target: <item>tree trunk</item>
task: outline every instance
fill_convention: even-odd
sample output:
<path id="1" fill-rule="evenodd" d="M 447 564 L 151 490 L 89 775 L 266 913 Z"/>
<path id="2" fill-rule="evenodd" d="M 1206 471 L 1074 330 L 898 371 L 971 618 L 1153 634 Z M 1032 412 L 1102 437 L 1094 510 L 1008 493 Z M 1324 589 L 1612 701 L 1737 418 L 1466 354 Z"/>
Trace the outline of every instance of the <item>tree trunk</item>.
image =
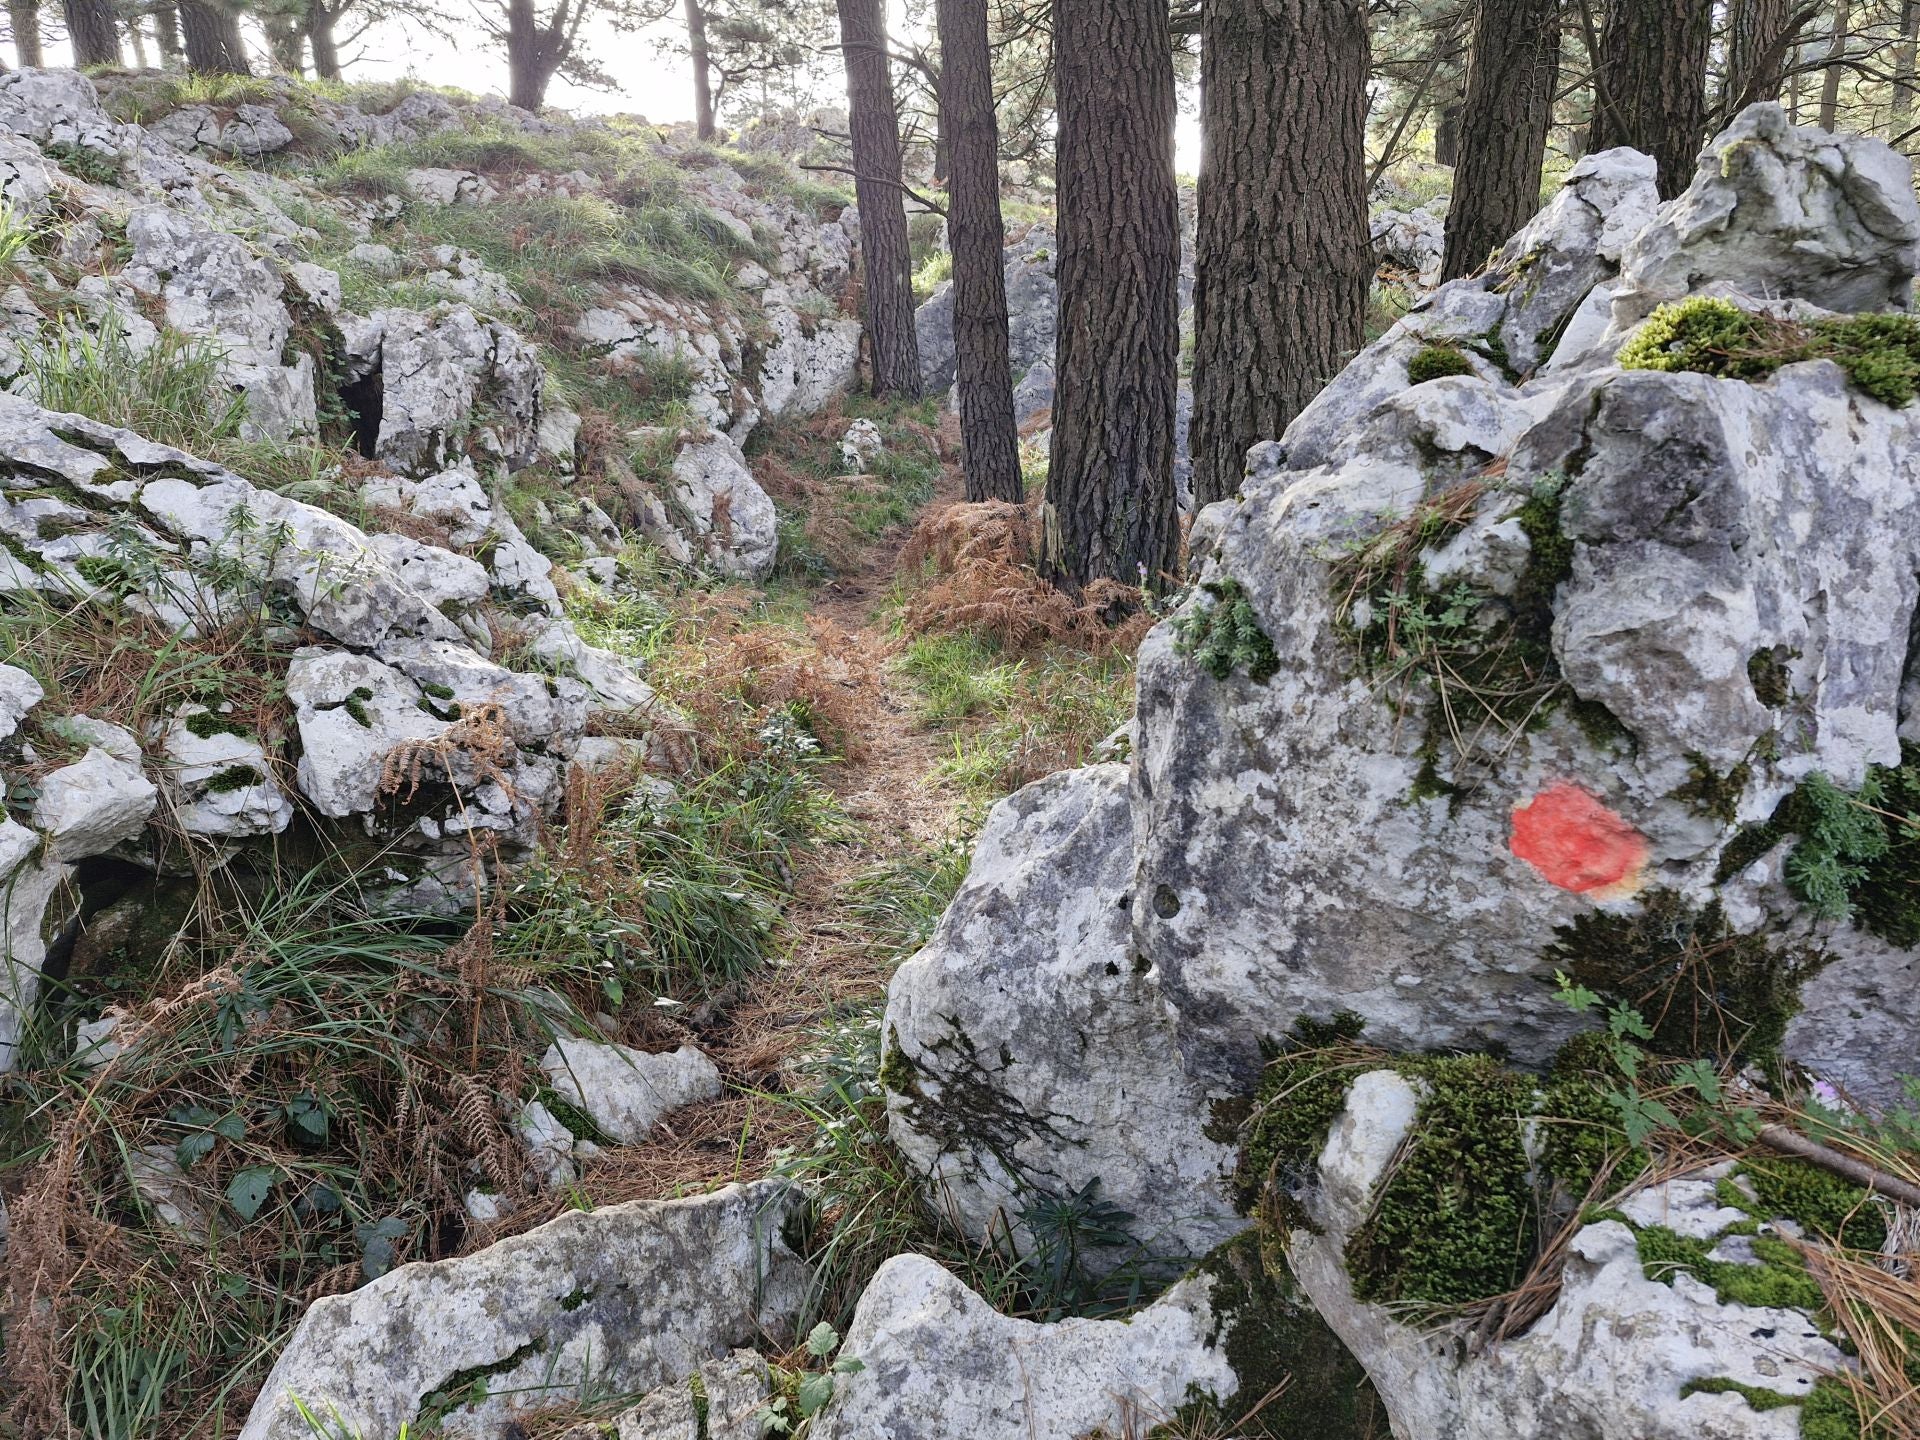
<path id="1" fill-rule="evenodd" d="M 176 69 L 180 66 L 183 56 L 177 11 L 172 3 L 166 3 L 156 7 L 153 12 L 157 42 L 160 54 L 160 61 L 163 68 Z"/>
<path id="2" fill-rule="evenodd" d="M 1822 128 L 1831 131 L 1837 129 L 1839 93 L 1849 41 L 1849 0 L 1834 0 L 1832 30 L 1826 65 L 1822 77 L 1822 85 L 1817 124 Z"/>
<path id="3" fill-rule="evenodd" d="M 1436 121 L 1434 145 L 1434 163 L 1451 167 L 1457 165 L 1459 158 L 1460 133 L 1463 105 L 1460 100 L 1446 102 L 1439 110 Z"/>
<path id="4" fill-rule="evenodd" d="M 1724 102 L 1725 118 L 1729 119 L 1746 105 L 1780 98 L 1790 49 L 1780 42 L 1791 18 L 1791 0 L 1733 0 L 1728 26 L 1727 71 Z"/>
<path id="5" fill-rule="evenodd" d="M 39 0 L 10 0 L 8 7 L 15 44 L 18 65 L 22 68 L 38 68 L 43 66 L 44 60 L 39 18 Z"/>
<path id="6" fill-rule="evenodd" d="M 1174 160 L 1175 91 L 1167 0 L 1053 0 L 1057 101 L 1058 315 L 1055 422 L 1044 520 L 1043 567 L 1053 582 L 1074 590 L 1099 577 L 1159 588 L 1178 567 L 1178 531 L 1173 478 L 1173 438 L 1177 389 L 1180 231 Z"/>
<path id="7" fill-rule="evenodd" d="M 1443 279 L 1453 279 L 1472 273 L 1535 213 L 1557 82 L 1560 44 L 1560 0 L 1480 0 L 1471 48 L 1453 196 L 1447 215 Z"/>
<path id="8" fill-rule="evenodd" d="M 563 26 L 565 16 L 558 12 L 548 24 L 540 24 L 533 0 L 508 0 L 508 22 L 509 101 L 513 106 L 536 113 L 543 107 L 546 91 L 566 54 Z"/>
<path id="9" fill-rule="evenodd" d="M 1712 29 L 1712 0 L 1611 0 L 1601 38 L 1593 124 L 1589 144 L 1592 151 L 1625 145 L 1653 156 L 1658 166 L 1657 182 L 1661 198 L 1673 198 L 1690 183 L 1705 124 L 1705 79 Z"/>
<path id="10" fill-rule="evenodd" d="M 1239 490 L 1247 451 L 1261 440 L 1276 438 L 1361 342 L 1373 264 L 1370 252 L 1364 145 L 1369 57 L 1364 0 L 1209 0 L 1202 13 L 1202 114 L 1204 157 L 1199 179 L 1192 442 L 1194 495 L 1200 506 L 1227 498 Z"/>
<path id="11" fill-rule="evenodd" d="M 953 261 L 953 320 L 957 361 L 955 394 L 961 420 L 967 500 L 1020 501 L 1024 498 L 1010 364 L 1004 264 L 1005 233 L 999 195 L 998 138 L 986 0 L 939 0 L 938 21 L 942 60 L 939 131 L 950 150 L 948 235 Z"/>
<path id="12" fill-rule="evenodd" d="M 914 316 L 910 241 L 905 213 L 901 145 L 887 49 L 884 0 L 837 0 L 849 100 L 851 140 L 865 272 L 866 321 L 871 344 L 873 393 L 918 396 L 923 388 Z"/>
<path id="13" fill-rule="evenodd" d="M 712 140 L 717 135 L 717 128 L 712 89 L 711 60 L 706 14 L 700 0 L 683 0 L 689 43 L 689 51 L 693 72 L 698 135 L 701 140 Z"/>
<path id="14" fill-rule="evenodd" d="M 1895 138 L 1909 128 L 1916 101 L 1916 35 L 1920 30 L 1920 0 L 1902 0 L 1899 13 L 1899 38 L 1894 50 L 1893 63 L 1893 100 L 1891 133 Z"/>
<path id="15" fill-rule="evenodd" d="M 64 11 L 75 67 L 118 66 L 122 60 L 116 17 L 111 0 L 64 0 Z"/>
<path id="16" fill-rule="evenodd" d="M 343 77 L 335 32 L 336 16 L 332 10 L 318 0 L 310 0 L 305 23 L 306 38 L 316 76 L 324 80 L 338 81 Z"/>
<path id="17" fill-rule="evenodd" d="M 269 50 L 274 68 L 280 73 L 299 79 L 304 75 L 304 18 L 264 10 L 260 16 L 266 32 Z"/>
<path id="18" fill-rule="evenodd" d="M 236 16 L 208 0 L 179 0 L 178 9 L 188 69 L 196 73 L 244 75 L 250 74 Z"/>

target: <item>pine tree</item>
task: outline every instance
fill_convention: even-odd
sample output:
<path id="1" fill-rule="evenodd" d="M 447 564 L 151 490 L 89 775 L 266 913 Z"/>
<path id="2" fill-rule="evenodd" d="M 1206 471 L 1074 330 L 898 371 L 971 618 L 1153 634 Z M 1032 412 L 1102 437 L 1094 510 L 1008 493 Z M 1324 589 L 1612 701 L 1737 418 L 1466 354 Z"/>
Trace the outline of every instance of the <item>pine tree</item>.
<path id="1" fill-rule="evenodd" d="M 1705 126 L 1705 78 L 1712 31 L 1712 0 L 1611 0 L 1600 42 L 1599 60 L 1595 76 L 1595 110 L 1587 147 L 1593 151 L 1626 145 L 1653 156 L 1658 166 L 1657 183 L 1663 199 L 1677 195 L 1690 182 Z"/>
<path id="2" fill-rule="evenodd" d="M 1453 195 L 1447 215 L 1443 278 L 1456 278 L 1476 271 L 1493 251 L 1526 223 L 1538 206 L 1541 172 L 1552 118 L 1560 48 L 1560 0 L 1480 0 L 1473 33 Z"/>
<path id="3" fill-rule="evenodd" d="M 1177 381 L 1180 235 L 1173 144 L 1175 89 L 1167 0 L 1053 0 L 1057 103 L 1058 305 L 1055 418 L 1044 520 L 1043 569 L 1062 588 L 1077 589 L 1098 577 L 1157 586 L 1178 567 L 1178 532 L 1173 481 L 1173 437 Z"/>

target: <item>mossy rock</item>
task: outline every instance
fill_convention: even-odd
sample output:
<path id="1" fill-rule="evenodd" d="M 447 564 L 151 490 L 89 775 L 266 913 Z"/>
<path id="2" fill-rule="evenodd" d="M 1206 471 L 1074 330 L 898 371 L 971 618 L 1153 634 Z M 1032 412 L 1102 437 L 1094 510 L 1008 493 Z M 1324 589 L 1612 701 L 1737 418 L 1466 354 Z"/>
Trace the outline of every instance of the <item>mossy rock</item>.
<path id="1" fill-rule="evenodd" d="M 1386 1409 L 1363 1368 L 1298 1287 L 1277 1251 L 1252 1230 L 1218 1248 L 1197 1270 L 1212 1280 L 1210 1299 L 1216 1322 L 1215 1342 L 1224 1333 L 1224 1352 L 1240 1384 L 1233 1398 L 1225 1403 L 1210 1395 L 1192 1394 L 1172 1422 L 1149 1431 L 1150 1440 L 1165 1440 L 1197 1434 L 1232 1435 L 1244 1440 L 1382 1440 L 1390 1435 Z"/>
<path id="2" fill-rule="evenodd" d="M 1463 350 L 1456 345 L 1441 343 L 1430 343 L 1417 352 L 1408 362 L 1407 369 L 1409 385 L 1418 385 L 1440 378 L 1475 374 L 1474 366 Z"/>
<path id="3" fill-rule="evenodd" d="M 1217 681 L 1226 681 L 1237 669 L 1258 684 L 1265 684 L 1280 668 L 1277 653 L 1262 627 L 1244 587 L 1235 579 L 1207 583 L 1202 588 L 1214 603 L 1181 616 L 1174 623 L 1177 653 L 1191 658 Z"/>

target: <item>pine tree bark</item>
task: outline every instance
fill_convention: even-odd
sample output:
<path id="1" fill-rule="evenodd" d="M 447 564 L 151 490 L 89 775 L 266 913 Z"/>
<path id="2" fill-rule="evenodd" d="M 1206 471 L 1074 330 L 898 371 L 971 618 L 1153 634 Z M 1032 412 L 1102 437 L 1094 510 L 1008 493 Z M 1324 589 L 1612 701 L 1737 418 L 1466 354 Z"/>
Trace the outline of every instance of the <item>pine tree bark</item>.
<path id="1" fill-rule="evenodd" d="M 22 68 L 39 68 L 44 65 L 44 59 L 39 17 L 39 0 L 10 0 L 8 10 L 15 43 L 17 63 Z"/>
<path id="2" fill-rule="evenodd" d="M 64 0 L 64 13 L 76 67 L 119 66 L 122 60 L 116 17 L 111 0 Z"/>
<path id="3" fill-rule="evenodd" d="M 1370 252 L 1364 151 L 1369 49 L 1363 0 L 1209 0 L 1202 13 L 1202 120 L 1206 151 L 1199 179 L 1192 442 L 1194 495 L 1200 506 L 1227 498 L 1240 489 L 1247 450 L 1264 439 L 1275 439 L 1361 342 L 1373 263 Z"/>
<path id="4" fill-rule="evenodd" d="M 718 133 L 712 89 L 711 56 L 706 14 L 700 0 L 683 0 L 695 92 L 697 132 L 700 140 L 713 140 Z"/>
<path id="5" fill-rule="evenodd" d="M 1180 232 L 1174 161 L 1175 90 L 1167 0 L 1053 0 L 1057 103 L 1058 315 L 1055 416 L 1042 543 L 1042 570 L 1057 584 L 1074 591 L 1099 577 L 1159 588 L 1178 568 L 1178 532 L 1173 479 L 1173 436 L 1177 385 Z"/>
<path id="6" fill-rule="evenodd" d="M 1705 80 L 1712 29 L 1712 0 L 1611 0 L 1601 38 L 1599 62 L 1595 77 L 1595 111 L 1588 147 L 1592 151 L 1626 145 L 1653 156 L 1658 166 L 1657 183 L 1661 198 L 1673 198 L 1690 183 L 1705 126 Z"/>
<path id="7" fill-rule="evenodd" d="M 1459 278 L 1480 268 L 1492 252 L 1522 227 L 1538 208 L 1540 183 L 1558 76 L 1561 16 L 1560 0 L 1480 0 L 1469 57 L 1466 100 L 1462 112 L 1459 157 L 1447 219 L 1443 279 Z"/>
<path id="8" fill-rule="evenodd" d="M 509 70 L 509 102 L 518 108 L 537 113 L 543 107 L 546 91 L 566 56 L 567 44 L 565 33 L 566 7 L 564 2 L 548 21 L 542 23 L 536 12 L 534 0 L 509 0 L 507 46 Z"/>
<path id="9" fill-rule="evenodd" d="M 172 3 L 165 3 L 156 7 L 153 12 L 156 36 L 162 68 L 177 69 L 181 65 L 183 56 L 177 11 Z"/>
<path id="10" fill-rule="evenodd" d="M 1902 0 L 1898 17 L 1899 37 L 1894 49 L 1893 76 L 1892 136 L 1897 139 L 1909 127 L 1916 102 L 1916 36 L 1920 29 L 1920 0 Z"/>
<path id="11" fill-rule="evenodd" d="M 310 0 L 305 22 L 307 43 L 316 76 L 322 79 L 337 81 L 343 78 L 335 30 L 336 13 L 319 0 Z"/>
<path id="12" fill-rule="evenodd" d="M 955 390 L 961 422 L 967 500 L 1020 501 L 1024 498 L 1012 388 L 1004 266 L 1005 233 L 999 193 L 998 136 L 986 0 L 938 0 L 938 26 L 942 60 L 939 131 L 949 155 L 949 244 L 953 259 L 953 319 L 957 360 Z"/>
<path id="13" fill-rule="evenodd" d="M 1728 21 L 1727 64 L 1724 110 L 1728 118 L 1750 104 L 1779 99 L 1783 88 L 1790 47 L 1781 42 L 1791 18 L 1791 0 L 1733 0 Z"/>
<path id="14" fill-rule="evenodd" d="M 1840 86 L 1845 70 L 1844 61 L 1849 47 L 1850 31 L 1850 8 L 1848 0 L 1834 0 L 1831 35 L 1826 64 L 1822 76 L 1822 86 L 1817 122 L 1820 128 L 1832 131 L 1838 127 L 1838 105 Z"/>
<path id="15" fill-rule="evenodd" d="M 863 253 L 866 320 L 871 348 L 872 393 L 918 396 L 923 388 L 914 314 L 910 241 L 905 211 L 899 125 L 888 56 L 884 0 L 837 0 L 841 40 L 847 78 L 851 140 Z"/>
<path id="16" fill-rule="evenodd" d="M 236 15 L 210 0 L 180 0 L 177 6 L 188 68 L 195 73 L 245 75 L 250 73 Z"/>

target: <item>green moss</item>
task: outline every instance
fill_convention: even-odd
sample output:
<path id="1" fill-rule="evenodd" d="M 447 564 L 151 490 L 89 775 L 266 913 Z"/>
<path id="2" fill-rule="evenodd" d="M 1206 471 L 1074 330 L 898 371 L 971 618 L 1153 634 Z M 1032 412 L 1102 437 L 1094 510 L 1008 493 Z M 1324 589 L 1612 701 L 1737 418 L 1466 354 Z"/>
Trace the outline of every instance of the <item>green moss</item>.
<path id="1" fill-rule="evenodd" d="M 4 531 L 0 531 L 0 549 L 2 549 L 31 573 L 45 573 L 49 567 L 43 557 L 31 549 L 20 539 Z M 82 557 L 83 561 L 94 557 Z"/>
<path id="2" fill-rule="evenodd" d="M 540 1085 L 534 1096 L 577 1140 L 584 1140 L 607 1147 L 614 1143 L 584 1110 L 563 1097 L 549 1085 Z"/>
<path id="3" fill-rule="evenodd" d="M 1253 1098 L 1236 1171 L 1236 1188 L 1243 1210 L 1250 1210 L 1271 1185 L 1284 1189 L 1312 1173 L 1332 1125 L 1344 1106 L 1347 1089 L 1368 1060 L 1354 1046 L 1364 1028 L 1364 1020 L 1350 1012 L 1341 1012 L 1326 1023 L 1300 1017 L 1267 1064 Z"/>
<path id="4" fill-rule="evenodd" d="M 1789 1396 L 1780 1392 L 1742 1383 L 1727 1377 L 1711 1377 L 1689 1380 L 1681 1389 L 1682 1399 L 1694 1394 L 1719 1394 L 1728 1393 L 1741 1395 L 1755 1411 L 1766 1411 L 1802 1404 L 1802 1398 Z"/>
<path id="5" fill-rule="evenodd" d="M 1856 1250 L 1879 1252 L 1886 1238 L 1885 1214 L 1863 1187 L 1855 1186 L 1828 1171 L 1794 1158 L 1756 1154 L 1743 1163 L 1740 1171 L 1758 1196 L 1757 1204 L 1744 1205 L 1762 1220 L 1785 1216 L 1816 1235 Z"/>
<path id="6" fill-rule="evenodd" d="M 206 780 L 202 787 L 204 792 L 210 794 L 228 793 L 249 788 L 263 783 L 265 777 L 257 767 L 245 764 L 237 764 L 223 769 Z"/>
<path id="7" fill-rule="evenodd" d="M 372 729 L 371 715 L 366 706 L 366 702 L 374 698 L 372 690 L 363 686 L 354 689 L 342 703 L 340 707 L 357 723 L 364 728 Z"/>
<path id="8" fill-rule="evenodd" d="M 1887 835 L 1886 848 L 1865 864 L 1863 874 L 1849 890 L 1855 923 L 1901 949 L 1920 946 L 1920 817 L 1920 744 L 1903 744 L 1900 766 L 1875 770 L 1873 780 L 1879 813 L 1875 816 Z"/>
<path id="9" fill-rule="evenodd" d="M 1739 802 L 1752 778 L 1753 770 L 1750 762 L 1742 761 L 1723 775 L 1718 774 L 1704 755 L 1695 752 L 1688 755 L 1691 777 L 1689 781 L 1674 790 L 1669 797 L 1687 803 L 1697 812 L 1730 825 L 1735 821 Z"/>
<path id="10" fill-rule="evenodd" d="M 1482 1055 L 1427 1061 L 1417 1072 L 1427 1086 L 1410 1139 L 1375 1198 L 1374 1211 L 1348 1244 L 1346 1258 L 1358 1298 L 1371 1302 L 1417 1302 L 1439 1305 L 1465 1304 L 1506 1292 L 1521 1280 L 1537 1245 L 1537 1218 L 1523 1127 L 1533 1108 L 1532 1083 Z"/>
<path id="11" fill-rule="evenodd" d="M 421 1435 L 437 1431 L 441 1422 L 460 1411 L 483 1404 L 490 1395 L 489 1381 L 512 1370 L 534 1356 L 545 1352 L 546 1340 L 542 1337 L 522 1345 L 499 1361 L 462 1370 L 450 1376 L 420 1400 L 412 1429 Z"/>
<path id="12" fill-rule="evenodd" d="M 1604 1034 L 1590 1031 L 1569 1041 L 1554 1058 L 1541 1101 L 1542 1167 L 1575 1202 L 1584 1199 L 1607 1164 L 1624 1158 L 1630 1149 L 1617 1106 L 1608 1098 L 1619 1077 Z M 1615 1179 L 1624 1178 L 1616 1168 Z"/>
<path id="13" fill-rule="evenodd" d="M 1908 315 L 1876 314 L 1834 317 L 1800 325 L 1753 315 L 1725 300 L 1699 297 L 1658 307 L 1617 355 L 1622 368 L 1696 373 L 1753 381 L 1769 377 L 1786 364 L 1826 358 L 1841 366 L 1854 388 L 1895 409 L 1911 403 L 1920 387 L 1920 320 Z"/>
<path id="14" fill-rule="evenodd" d="M 1832 1377 L 1824 1377 L 1818 1380 L 1802 1407 L 1800 1422 L 1800 1440 L 1862 1440 L 1862 1419 L 1851 1389 L 1842 1381 Z"/>
<path id="15" fill-rule="evenodd" d="M 1250 1231 L 1220 1247 L 1199 1267 L 1199 1273 L 1212 1279 L 1209 1296 L 1215 1329 L 1208 1343 L 1220 1344 L 1239 1384 L 1232 1400 L 1224 1403 L 1210 1395 L 1191 1393 L 1172 1423 L 1149 1430 L 1149 1440 L 1199 1434 L 1229 1434 L 1249 1440 L 1365 1440 L 1388 1433 L 1385 1410 L 1365 1371 L 1294 1283 L 1281 1257 L 1271 1253 L 1258 1232 Z"/>
<path id="16" fill-rule="evenodd" d="M 233 736 L 251 739 L 251 733 L 247 728 L 231 718 L 209 710 L 201 710 L 185 716 L 182 723 L 191 735 L 204 740 L 210 740 L 220 736 Z"/>
<path id="17" fill-rule="evenodd" d="M 1418 385 L 1447 376 L 1470 375 L 1475 373 L 1472 363 L 1457 345 L 1441 343 L 1429 343 L 1408 361 L 1407 370 L 1409 385 Z"/>
<path id="18" fill-rule="evenodd" d="M 883 1088 L 890 1093 L 908 1096 L 918 1096 L 920 1092 L 918 1073 L 912 1063 L 900 1049 L 896 1027 L 889 1027 L 884 1051 L 878 1071 L 878 1079 Z"/>
<path id="19" fill-rule="evenodd" d="M 1770 708 L 1778 709 L 1788 704 L 1792 697 L 1791 678 L 1788 662 L 1798 654 L 1780 646 L 1754 652 L 1748 659 L 1747 671 L 1756 699 Z"/>
<path id="20" fill-rule="evenodd" d="M 1717 899 L 1696 910 L 1678 893 L 1660 888 L 1642 896 L 1639 908 L 1630 914 L 1590 911 L 1557 928 L 1545 957 L 1550 967 L 1609 1000 L 1636 1008 L 1653 1027 L 1652 1050 L 1670 1056 L 1765 1060 L 1775 1054 L 1789 1021 L 1798 1010 L 1800 987 L 1832 959 L 1827 952 L 1797 947 L 1775 947 L 1764 935 L 1733 932 Z"/>
<path id="21" fill-rule="evenodd" d="M 1240 581 L 1230 579 L 1207 583 L 1203 588 L 1215 603 L 1189 611 L 1175 620 L 1176 652 L 1189 657 L 1218 681 L 1225 681 L 1236 670 L 1242 670 L 1256 683 L 1264 684 L 1280 668 L 1277 655 Z"/>
<path id="22" fill-rule="evenodd" d="M 1638 1252 L 1647 1278 L 1671 1285 L 1678 1274 L 1687 1272 L 1713 1289 L 1720 1304 L 1736 1303 L 1765 1308 L 1798 1308 L 1813 1312 L 1825 1303 L 1820 1287 L 1805 1267 L 1798 1251 L 1783 1241 L 1756 1235 L 1751 1242 L 1759 1265 L 1709 1259 L 1718 1241 L 1693 1239 L 1661 1226 L 1647 1226 L 1636 1233 Z"/>

